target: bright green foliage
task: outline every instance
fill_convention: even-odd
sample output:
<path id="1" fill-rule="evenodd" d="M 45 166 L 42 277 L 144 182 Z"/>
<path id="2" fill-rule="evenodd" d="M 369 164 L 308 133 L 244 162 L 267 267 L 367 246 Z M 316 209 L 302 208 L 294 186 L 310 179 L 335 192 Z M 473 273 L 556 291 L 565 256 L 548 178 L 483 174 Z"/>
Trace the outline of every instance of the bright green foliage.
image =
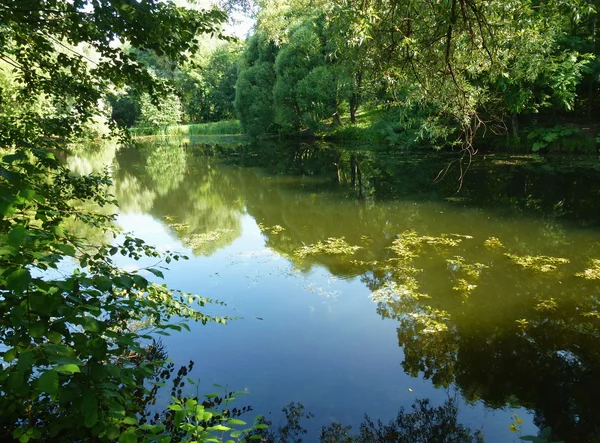
<path id="1" fill-rule="evenodd" d="M 284 132 L 295 132 L 300 129 L 303 110 L 300 106 L 300 101 L 297 90 L 299 82 L 305 78 L 311 71 L 313 67 L 319 66 L 322 62 L 320 55 L 321 44 L 318 35 L 315 31 L 313 21 L 307 21 L 298 28 L 292 31 L 289 43 L 280 50 L 275 61 L 275 70 L 277 77 L 273 90 L 275 109 L 275 122 L 281 127 Z"/>
<path id="2" fill-rule="evenodd" d="M 210 300 L 172 291 L 151 282 L 139 272 L 124 272 L 113 264 L 112 256 L 119 253 L 137 259 L 144 255 L 158 258 L 158 251 L 139 240 L 127 237 L 121 246 L 91 246 L 62 227 L 71 216 L 106 230 L 112 217 L 77 209 L 74 203 L 85 197 L 101 206 L 113 202 L 103 191 L 109 178 L 101 176 L 73 177 L 45 151 L 33 151 L 33 159 L 21 151 L 2 158 L 2 174 L 5 179 L 1 185 L 3 198 L 1 230 L 3 239 L 0 286 L 2 292 L 0 340 L 6 348 L 3 355 L 5 363 L 0 379 L 4 395 L 2 399 L 2 428 L 18 434 L 20 429 L 34 428 L 36 434 L 57 437 L 83 438 L 92 435 L 103 437 L 113 426 L 123 430 L 138 410 L 135 400 L 141 382 L 153 374 L 159 362 L 147 361 L 141 341 L 150 332 L 163 333 L 183 326 L 166 322 L 173 315 L 195 319 L 203 322 L 215 320 L 195 310 Z M 158 269 L 149 267 L 148 272 L 161 278 L 162 272 Z M 178 255 L 168 254 L 165 260 L 180 259 Z M 65 266 L 75 271 L 65 277 Z M 134 323 L 144 327 L 135 333 Z"/>
<path id="3" fill-rule="evenodd" d="M 160 98 L 156 104 L 152 102 L 151 97 L 147 94 L 142 94 L 140 101 L 140 116 L 136 126 L 155 128 L 164 128 L 171 125 L 175 125 L 181 122 L 182 116 L 181 102 L 178 96 L 172 93 Z"/>
<path id="4" fill-rule="evenodd" d="M 235 114 L 233 103 L 235 95 L 235 84 L 237 76 L 237 59 L 242 48 L 238 42 L 229 42 L 210 49 L 210 41 L 204 43 L 207 47 L 195 56 L 192 62 L 180 68 L 174 70 L 171 75 L 177 93 L 181 98 L 184 114 L 183 120 L 190 123 L 195 122 L 210 122 L 233 118 Z"/>
<path id="5" fill-rule="evenodd" d="M 372 130 L 387 132 L 386 141 L 395 145 L 441 147 L 453 145 L 471 148 L 474 140 L 489 133 L 501 133 L 510 127 L 515 138 L 519 131 L 519 116 L 541 112 L 568 113 L 586 106 L 588 117 L 597 105 L 597 79 L 599 47 L 596 43 L 597 2 L 576 1 L 572 2 L 549 1 L 536 4 L 522 0 L 479 2 L 470 0 L 427 3 L 390 0 L 347 1 L 265 0 L 260 2 L 256 31 L 266 48 L 269 42 L 279 47 L 275 64 L 276 80 L 272 86 L 265 81 L 260 88 L 273 90 L 274 122 L 282 133 L 294 134 L 308 127 L 314 131 L 332 116 L 334 123 L 343 123 L 342 115 L 348 115 L 351 124 L 357 123 L 358 108 L 379 109 L 384 106 L 394 122 Z M 236 109 L 242 121 L 257 117 L 259 111 L 251 100 L 238 101 Z M 246 67 L 241 63 L 237 91 L 238 96 L 253 83 L 242 81 Z M 256 43 L 252 39 L 248 41 L 249 50 Z"/>
<path id="6" fill-rule="evenodd" d="M 529 131 L 527 135 L 528 140 L 533 142 L 531 149 L 535 152 L 548 148 L 566 138 L 570 138 L 579 133 L 579 129 L 566 127 L 559 125 L 549 128 L 535 128 Z"/>
<path id="7" fill-rule="evenodd" d="M 235 106 L 238 117 L 245 131 L 251 135 L 257 135 L 268 132 L 272 129 L 274 117 L 272 86 L 275 82 L 275 73 L 273 64 L 275 60 L 276 46 L 258 34 L 249 39 L 246 51 L 242 54 L 238 68 L 238 78 L 236 84 Z"/>
<path id="8" fill-rule="evenodd" d="M 115 265 L 114 256 L 119 254 L 136 260 L 145 257 L 159 258 L 159 252 L 139 239 L 126 236 L 120 245 L 93 244 L 70 229 L 74 220 L 112 235 L 112 213 L 85 208 L 106 207 L 115 203 L 107 191 L 112 183 L 106 174 L 75 175 L 58 161 L 54 153 L 67 148 L 67 142 L 76 141 L 96 118 L 108 111 L 104 104 L 109 91 L 125 86 L 148 92 L 155 102 L 165 86 L 137 60 L 137 55 L 116 45 L 117 40 L 170 59 L 174 63 L 184 62 L 198 46 L 197 33 L 218 32 L 218 25 L 226 17 L 218 10 L 200 12 L 179 8 L 168 2 L 107 0 L 91 2 L 80 0 L 4 0 L 0 2 L 0 78 L 2 101 L 0 108 L 0 298 L 0 352 L 3 362 L 0 372 L 0 440 L 88 441 L 137 442 L 145 430 L 137 425 L 148 391 L 145 384 L 164 363 L 143 345 L 154 335 L 187 328 L 184 319 L 224 322 L 224 318 L 212 318 L 198 310 L 211 300 L 172 290 L 148 279 L 164 277 L 158 266 L 127 272 Z M 198 431 L 183 429 L 201 441 L 217 441 L 225 423 Z M 164 256 L 165 263 L 184 258 L 168 251 Z M 153 164 L 159 168 L 165 156 L 159 153 Z M 178 185 L 168 179 L 162 186 L 169 188 Z"/>

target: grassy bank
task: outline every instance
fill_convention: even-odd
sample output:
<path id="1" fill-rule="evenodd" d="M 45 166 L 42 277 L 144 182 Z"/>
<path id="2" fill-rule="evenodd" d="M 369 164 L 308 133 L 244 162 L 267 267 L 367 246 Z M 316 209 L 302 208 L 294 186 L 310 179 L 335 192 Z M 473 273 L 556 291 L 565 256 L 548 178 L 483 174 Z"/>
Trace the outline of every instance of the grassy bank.
<path id="1" fill-rule="evenodd" d="M 418 115 L 408 118 L 400 108 L 376 108 L 363 111 L 357 115 L 356 123 L 350 123 L 348 119 L 343 119 L 344 125 L 324 123 L 316 130 L 307 129 L 296 136 L 303 137 L 308 136 L 330 141 L 352 141 L 402 149 L 417 149 L 446 148 L 457 135 L 453 128 L 436 125 L 426 125 Z M 548 121 L 540 122 L 534 120 L 527 122 L 520 130 L 517 136 L 512 134 L 496 135 L 489 131 L 475 138 L 476 147 L 480 150 L 487 151 L 516 153 L 547 152 L 590 154 L 597 153 L 600 140 L 599 126 L 574 122 L 561 122 L 557 124 Z M 131 128 L 130 132 L 134 137 L 155 136 L 217 136 L 244 135 L 243 129 L 238 119 L 207 123 L 169 126 L 162 128 Z"/>
<path id="2" fill-rule="evenodd" d="M 387 146 L 404 150 L 409 149 L 441 149 L 460 144 L 459 134 L 454 127 L 428 121 L 424 116 L 415 115 L 409 116 L 399 108 L 380 109 L 367 110 L 359 114 L 354 125 L 345 119 L 343 125 L 325 124 L 313 133 L 316 137 L 332 141 L 356 141 Z M 517 134 L 513 134 L 511 128 L 506 128 L 506 134 L 496 134 L 489 130 L 480 130 L 474 140 L 476 148 L 483 151 L 519 153 L 597 154 L 600 143 L 600 125 L 582 121 L 558 119 L 535 119 L 530 117 L 524 121 Z"/>
<path id="3" fill-rule="evenodd" d="M 241 135 L 243 132 L 240 122 L 237 120 L 226 120 L 224 121 L 183 125 L 174 125 L 160 128 L 152 127 L 146 127 L 130 128 L 131 135 L 135 137 L 142 136 L 164 135 L 169 136 L 183 136 L 206 135 Z"/>

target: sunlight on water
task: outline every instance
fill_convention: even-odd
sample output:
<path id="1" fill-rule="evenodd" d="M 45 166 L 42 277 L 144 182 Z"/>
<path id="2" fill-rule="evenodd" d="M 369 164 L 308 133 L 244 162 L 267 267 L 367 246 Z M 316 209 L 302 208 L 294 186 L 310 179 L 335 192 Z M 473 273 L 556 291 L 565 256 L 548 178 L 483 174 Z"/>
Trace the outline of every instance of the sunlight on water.
<path id="1" fill-rule="evenodd" d="M 598 289 L 593 268 L 600 255 L 600 233 L 585 226 L 598 222 L 565 195 L 547 195 L 524 180 L 525 194 L 516 188 L 522 177 L 501 161 L 475 167 L 458 199 L 451 184 L 431 185 L 431 174 L 444 159 L 386 158 L 330 146 L 311 150 L 304 145 L 302 157 L 285 147 L 280 155 L 254 148 L 184 147 L 173 144 L 118 152 L 114 176 L 115 192 L 121 203 L 118 225 L 164 250 L 180 250 L 191 257 L 188 261 L 172 263 L 165 282 L 173 287 L 226 302 L 227 307 L 208 307 L 207 313 L 240 317 L 228 325 L 192 326 L 192 331 L 165 338 L 170 355 L 178 364 L 196 360 L 195 376 L 206 391 L 215 382 L 251 392 L 246 402 L 278 423 L 281 407 L 293 400 L 302 403 L 317 416 L 307 426 L 312 433 L 332 421 L 358 426 L 365 412 L 374 418 L 392 419 L 400 407 L 408 408 L 417 398 L 429 398 L 436 405 L 450 397 L 459 399 L 459 421 L 474 430 L 482 428 L 487 442 L 513 441 L 516 436 L 509 430 L 515 411 L 523 421 L 522 435 L 538 433 L 535 425 L 557 427 L 567 441 L 586 440 L 600 411 L 590 398 L 600 367 Z M 487 199 L 477 198 L 484 182 Z"/>

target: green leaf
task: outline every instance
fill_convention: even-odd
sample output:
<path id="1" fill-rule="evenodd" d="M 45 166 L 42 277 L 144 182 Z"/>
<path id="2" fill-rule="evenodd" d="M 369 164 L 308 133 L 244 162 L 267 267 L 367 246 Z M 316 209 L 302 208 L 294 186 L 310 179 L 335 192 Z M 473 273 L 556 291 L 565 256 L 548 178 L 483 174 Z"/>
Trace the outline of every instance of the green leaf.
<path id="1" fill-rule="evenodd" d="M 23 189 L 19 191 L 19 197 L 23 198 L 26 201 L 30 201 L 34 199 L 36 195 L 36 194 L 33 190 L 29 189 Z"/>
<path id="2" fill-rule="evenodd" d="M 119 443 L 137 443 L 138 440 L 135 431 L 135 427 L 131 427 L 126 430 L 120 434 L 119 439 Z"/>
<path id="3" fill-rule="evenodd" d="M 7 350 L 2 357 L 5 362 L 8 363 L 12 362 L 16 357 L 17 356 L 17 352 L 15 348 L 14 348 Z"/>
<path id="4" fill-rule="evenodd" d="M 57 344 L 61 343 L 62 339 L 62 334 L 59 333 L 54 331 L 50 331 L 47 333 L 47 337 L 49 341 L 53 344 Z"/>
<path id="5" fill-rule="evenodd" d="M 4 201 L 0 201 L 0 218 L 4 218 L 4 217 L 8 218 L 12 216 L 13 215 L 15 210 L 14 206 L 12 202 L 3 200 Z"/>
<path id="6" fill-rule="evenodd" d="M 90 332 L 97 333 L 103 332 L 105 328 L 105 324 L 102 322 L 95 319 L 91 317 L 79 317 L 73 322 L 82 326 L 86 332 Z"/>
<path id="7" fill-rule="evenodd" d="M 25 268 L 21 268 L 13 272 L 7 277 L 6 282 L 6 286 L 10 289 L 21 293 L 27 290 L 31 281 L 31 276 L 29 271 Z"/>
<path id="8" fill-rule="evenodd" d="M 61 251 L 64 255 L 72 257 L 74 257 L 76 253 L 76 251 L 74 247 L 70 245 L 66 244 L 55 244 L 56 248 Z"/>
<path id="9" fill-rule="evenodd" d="M 126 275 L 119 276 L 116 280 L 121 286 L 122 287 L 126 289 L 130 289 L 132 288 L 134 284 L 134 280 L 130 277 Z"/>
<path id="10" fill-rule="evenodd" d="M 18 357 L 17 368 L 19 372 L 23 373 L 31 369 L 34 363 L 34 356 L 33 352 L 29 351 L 21 352 Z"/>
<path id="11" fill-rule="evenodd" d="M 54 369 L 58 372 L 66 374 L 80 373 L 81 372 L 80 367 L 74 364 L 66 364 L 64 365 L 56 366 Z"/>
<path id="12" fill-rule="evenodd" d="M 25 227 L 21 225 L 17 225 L 9 232 L 8 237 L 8 244 L 16 248 L 20 247 L 24 242 L 26 235 L 27 231 Z"/>
<path id="13" fill-rule="evenodd" d="M 546 426 L 548 427 L 543 428 L 540 434 L 540 437 L 544 439 L 549 440 L 550 439 L 552 430 L 550 426 Z"/>
<path id="14" fill-rule="evenodd" d="M 41 391 L 45 392 L 52 396 L 56 396 L 58 394 L 59 380 L 58 373 L 54 370 L 48 370 L 43 373 L 37 380 L 37 388 Z"/>
<path id="15" fill-rule="evenodd" d="M 118 427 L 114 425 L 110 425 L 106 432 L 106 438 L 109 440 L 116 440 L 119 436 L 119 434 L 120 432 Z"/>
<path id="16" fill-rule="evenodd" d="M 121 404 L 114 401 L 112 401 L 109 405 L 109 415 L 114 418 L 120 418 L 125 417 L 125 413 L 126 413 L 124 408 Z"/>
<path id="17" fill-rule="evenodd" d="M 164 275 L 161 271 L 154 268 L 148 268 L 147 270 L 156 276 L 162 279 L 164 279 Z"/>
<path id="18" fill-rule="evenodd" d="M 547 146 L 546 143 L 540 142 L 535 142 L 532 147 L 532 151 L 535 152 L 539 151 L 541 149 L 546 147 Z"/>
<path id="19" fill-rule="evenodd" d="M 35 323 L 31 325 L 30 324 L 29 332 L 31 336 L 31 337 L 36 338 L 42 337 L 46 331 L 46 325 L 43 323 Z"/>
<path id="20" fill-rule="evenodd" d="M 232 419 L 227 420 L 227 423 L 231 425 L 242 425 L 242 426 L 247 424 L 246 422 L 241 420 L 232 418 Z"/>
<path id="21" fill-rule="evenodd" d="M 233 438 L 238 438 L 242 435 L 242 431 L 238 430 L 234 430 L 236 431 L 231 432 L 230 436 Z"/>
<path id="22" fill-rule="evenodd" d="M 23 151 L 17 151 L 16 153 L 3 156 L 1 160 L 3 162 L 8 163 L 12 163 L 18 161 L 26 160 L 27 156 L 25 152 Z"/>
<path id="23" fill-rule="evenodd" d="M 81 406 L 81 411 L 84 417 L 84 423 L 87 428 L 91 428 L 97 423 L 98 419 L 98 403 L 97 399 L 92 391 L 84 391 L 83 398 Z"/>
<path id="24" fill-rule="evenodd" d="M 136 425 L 138 422 L 137 418 L 129 416 L 127 417 L 125 417 L 125 419 L 123 421 L 124 424 L 131 425 Z"/>
<path id="25" fill-rule="evenodd" d="M 230 431 L 231 429 L 232 428 L 219 424 L 208 428 L 207 429 L 207 430 L 218 431 Z"/>

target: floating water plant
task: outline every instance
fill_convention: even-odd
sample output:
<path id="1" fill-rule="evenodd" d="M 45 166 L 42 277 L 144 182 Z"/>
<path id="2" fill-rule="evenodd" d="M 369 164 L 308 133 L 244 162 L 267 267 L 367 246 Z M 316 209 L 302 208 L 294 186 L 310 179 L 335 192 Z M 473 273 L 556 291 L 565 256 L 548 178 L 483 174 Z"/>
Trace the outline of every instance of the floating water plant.
<path id="1" fill-rule="evenodd" d="M 448 268 L 454 272 L 459 272 L 470 278 L 475 279 L 479 278 L 483 269 L 487 269 L 489 267 L 487 265 L 480 263 L 471 263 L 473 264 L 466 263 L 464 257 L 460 256 L 455 256 L 454 258 L 446 260 Z"/>
<path id="2" fill-rule="evenodd" d="M 553 311 L 557 309 L 558 305 L 554 298 L 552 298 L 548 299 L 540 300 L 537 304 L 534 309 L 538 311 Z"/>
<path id="3" fill-rule="evenodd" d="M 508 253 L 503 254 L 512 261 L 523 268 L 546 273 L 555 271 L 558 265 L 570 263 L 570 261 L 565 258 L 545 256 L 520 256 Z"/>
<path id="4" fill-rule="evenodd" d="M 275 225 L 270 227 L 265 225 L 259 222 L 258 226 L 260 230 L 264 233 L 269 232 L 275 235 L 276 235 L 284 231 L 286 229 L 279 225 Z"/>
<path id="5" fill-rule="evenodd" d="M 485 248 L 492 249 L 499 249 L 504 248 L 504 246 L 498 238 L 494 237 L 489 237 L 489 238 L 485 240 L 483 244 Z"/>
<path id="6" fill-rule="evenodd" d="M 371 299 L 378 303 L 385 303 L 387 304 L 396 302 L 402 299 L 409 299 L 416 300 L 430 298 L 427 294 L 423 294 L 419 292 L 419 286 L 417 280 L 411 277 L 405 278 L 403 283 L 399 283 L 394 281 L 389 282 L 384 286 L 382 288 L 378 289 L 371 294 Z"/>
<path id="7" fill-rule="evenodd" d="M 319 241 L 316 243 L 308 246 L 304 246 L 295 250 L 293 254 L 297 257 L 304 258 L 310 255 L 319 255 L 323 254 L 330 255 L 353 255 L 357 250 L 362 249 L 362 247 L 348 244 L 343 237 L 338 238 L 330 237 L 325 242 Z"/>
<path id="8" fill-rule="evenodd" d="M 393 251 L 400 257 L 407 260 L 411 260 L 417 257 L 421 249 L 425 245 L 432 246 L 436 248 L 443 247 L 455 247 L 459 245 L 464 238 L 473 238 L 469 236 L 464 236 L 457 234 L 444 234 L 440 237 L 426 236 L 419 236 L 414 230 L 408 230 L 399 235 L 390 248 Z"/>
<path id="9" fill-rule="evenodd" d="M 469 295 L 470 291 L 471 292 L 478 287 L 474 284 L 470 284 L 467 280 L 460 278 L 457 281 L 457 285 L 453 287 L 453 290 L 457 291 L 465 296 L 465 297 Z"/>
<path id="10" fill-rule="evenodd" d="M 576 276 L 591 280 L 600 280 L 600 259 L 593 259 L 591 262 L 591 267 L 587 269 L 580 273 L 575 274 Z"/>

